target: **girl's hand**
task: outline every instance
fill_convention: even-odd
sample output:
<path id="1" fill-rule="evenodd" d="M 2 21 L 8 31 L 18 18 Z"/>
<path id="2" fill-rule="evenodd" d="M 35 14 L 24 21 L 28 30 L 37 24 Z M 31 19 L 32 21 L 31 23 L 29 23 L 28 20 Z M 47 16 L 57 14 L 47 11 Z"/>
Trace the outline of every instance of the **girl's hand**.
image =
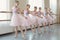
<path id="1" fill-rule="evenodd" d="M 41 18 L 43 18 L 42 16 Z"/>
<path id="2" fill-rule="evenodd" d="M 49 17 L 45 16 L 46 19 Z"/>
<path id="3" fill-rule="evenodd" d="M 25 17 L 26 19 L 28 18 L 26 17 Z"/>

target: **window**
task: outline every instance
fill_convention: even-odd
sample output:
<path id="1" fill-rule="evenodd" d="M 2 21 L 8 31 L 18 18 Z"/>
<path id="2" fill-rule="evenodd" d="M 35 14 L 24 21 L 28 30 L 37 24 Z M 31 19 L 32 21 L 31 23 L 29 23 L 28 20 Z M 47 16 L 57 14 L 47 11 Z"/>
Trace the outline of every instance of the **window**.
<path id="1" fill-rule="evenodd" d="M 9 11 L 9 0 L 0 0 L 0 11 Z M 0 13 L 0 20 L 10 20 L 11 14 L 12 13 Z"/>
<path id="2" fill-rule="evenodd" d="M 0 11 L 3 11 L 1 10 L 5 11 L 9 11 L 9 0 L 0 0 Z"/>
<path id="3" fill-rule="evenodd" d="M 55 14 L 57 10 L 57 0 L 50 0 L 50 7 Z"/>
<path id="4" fill-rule="evenodd" d="M 0 13 L 0 20 L 10 20 L 11 16 L 11 13 Z"/>
<path id="5" fill-rule="evenodd" d="M 30 10 L 33 10 L 34 8 L 34 6 L 40 7 L 44 8 L 44 0 L 29 0 L 28 3 L 28 4 L 32 5 L 31 6 Z"/>

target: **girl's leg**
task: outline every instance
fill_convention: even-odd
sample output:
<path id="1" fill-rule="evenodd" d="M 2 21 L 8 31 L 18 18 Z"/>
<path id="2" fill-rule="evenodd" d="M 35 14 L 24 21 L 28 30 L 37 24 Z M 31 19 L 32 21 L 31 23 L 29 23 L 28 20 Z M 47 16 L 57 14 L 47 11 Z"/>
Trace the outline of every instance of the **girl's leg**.
<path id="1" fill-rule="evenodd" d="M 21 26 L 19 27 L 22 34 L 22 37 L 25 38 L 24 32 Z"/>
<path id="2" fill-rule="evenodd" d="M 52 20 L 51 24 L 53 25 L 54 23 Z"/>
<path id="3" fill-rule="evenodd" d="M 34 25 L 34 33 L 36 33 L 36 25 Z"/>
<path id="4" fill-rule="evenodd" d="M 52 31 L 51 26 L 49 21 L 49 29 L 48 29 L 50 33 Z"/>
<path id="5" fill-rule="evenodd" d="M 38 32 L 40 33 L 41 32 L 40 27 L 40 25 L 38 25 Z"/>
<path id="6" fill-rule="evenodd" d="M 33 32 L 34 33 L 33 25 L 30 25 L 32 33 Z"/>
<path id="7" fill-rule="evenodd" d="M 47 26 L 47 22 L 45 22 L 45 26 Z"/>
<path id="8" fill-rule="evenodd" d="M 16 25 L 15 30 L 15 36 L 17 39 L 18 35 L 18 27 Z"/>
<path id="9" fill-rule="evenodd" d="M 48 22 L 48 25 L 50 31 L 50 22 Z"/>
<path id="10" fill-rule="evenodd" d="M 50 22 L 48 22 L 49 27 L 50 29 Z"/>
<path id="11" fill-rule="evenodd" d="M 46 30 L 45 25 L 47 24 L 43 23 L 44 28 L 44 32 L 46 32 Z"/>
<path id="12" fill-rule="evenodd" d="M 24 34 L 26 34 L 27 30 L 27 26 L 25 26 L 25 30 Z"/>

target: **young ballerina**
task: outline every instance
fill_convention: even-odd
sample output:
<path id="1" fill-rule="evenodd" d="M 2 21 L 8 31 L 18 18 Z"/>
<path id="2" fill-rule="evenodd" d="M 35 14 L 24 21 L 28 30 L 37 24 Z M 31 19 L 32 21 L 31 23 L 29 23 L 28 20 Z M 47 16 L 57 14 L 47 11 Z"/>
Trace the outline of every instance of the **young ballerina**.
<path id="1" fill-rule="evenodd" d="M 52 30 L 50 25 L 52 21 L 52 18 L 49 11 L 49 7 L 48 9 L 47 7 L 45 13 L 46 11 L 46 17 L 49 28 L 49 32 L 50 31 Z"/>
<path id="2" fill-rule="evenodd" d="M 49 10 L 50 14 L 49 12 L 51 19 L 52 17 L 52 21 L 51 24 L 54 24 L 54 20 L 56 19 L 56 14 L 53 13 L 49 7 Z"/>
<path id="3" fill-rule="evenodd" d="M 38 23 L 40 27 L 42 23 L 42 25 L 43 25 L 45 29 L 44 31 L 45 33 L 46 29 L 45 27 L 47 23 L 46 16 L 42 10 L 42 8 L 40 6 L 39 9 L 38 13 L 39 17 L 40 17 Z"/>
<path id="4" fill-rule="evenodd" d="M 11 20 L 11 25 L 14 26 L 15 26 L 15 34 L 17 38 L 17 33 L 18 35 L 17 31 L 19 29 L 17 29 L 19 25 L 20 27 L 20 20 L 18 14 L 19 14 L 18 9 L 19 2 L 17 1 L 16 0 L 15 5 L 12 9 L 12 13 L 13 13 Z"/>
<path id="5" fill-rule="evenodd" d="M 25 34 L 27 30 L 27 27 L 30 27 L 33 33 L 32 22 L 32 21 L 29 15 L 30 13 L 30 9 L 29 11 L 30 5 L 28 4 L 27 3 L 26 8 L 24 11 L 24 16 L 26 20 L 25 23 Z"/>
<path id="6" fill-rule="evenodd" d="M 49 25 L 49 27 L 52 22 L 52 18 L 49 11 L 49 8 L 47 8 L 46 14 L 48 23 Z"/>
<path id="7" fill-rule="evenodd" d="M 38 16 L 37 23 L 38 21 L 38 29 L 39 33 L 41 33 L 40 26 L 45 23 L 44 22 L 43 15 L 42 8 L 40 7 L 39 6 L 39 10 L 37 14 Z M 45 26 L 46 25 L 44 25 L 44 26 Z"/>
<path id="8" fill-rule="evenodd" d="M 49 29 L 48 28 L 49 32 L 53 29 L 51 29 L 51 24 L 53 20 L 52 16 L 50 12 L 50 9 L 48 7 L 46 10 L 46 18 L 48 23 Z"/>
<path id="9" fill-rule="evenodd" d="M 15 37 L 18 37 L 18 28 L 20 25 L 20 30 L 23 36 L 23 32 L 21 28 L 21 19 L 20 15 L 21 17 L 20 13 L 19 2 L 20 1 L 15 1 L 15 4 L 13 8 L 12 7 L 12 12 L 13 14 L 11 20 L 11 26 L 14 26 L 15 28 Z"/>
<path id="10" fill-rule="evenodd" d="M 32 21 L 33 19 L 32 23 L 34 27 L 33 30 L 34 28 L 34 33 L 36 33 L 37 21 L 36 15 L 37 13 L 37 7 L 35 5 L 34 10 L 34 12 L 33 10 L 31 14 L 32 16 Z"/>
<path id="11" fill-rule="evenodd" d="M 38 28 L 40 28 L 41 24 L 45 27 L 47 22 L 45 17 L 44 12 L 43 12 L 41 7 L 39 7 L 38 16 L 39 16 L 38 23 Z M 44 33 L 46 30 L 45 28 Z M 39 32 L 40 32 L 40 31 L 39 30 Z"/>

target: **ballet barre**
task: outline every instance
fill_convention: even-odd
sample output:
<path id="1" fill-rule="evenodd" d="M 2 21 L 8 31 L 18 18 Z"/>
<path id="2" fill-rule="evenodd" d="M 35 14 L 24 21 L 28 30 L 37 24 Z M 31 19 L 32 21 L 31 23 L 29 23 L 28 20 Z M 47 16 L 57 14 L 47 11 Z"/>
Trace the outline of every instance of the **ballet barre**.
<path id="1" fill-rule="evenodd" d="M 6 13 L 13 13 L 10 11 L 0 11 L 1 14 Z M 1 21 L 12 21 L 9 19 L 10 20 L 6 19 L 8 20 L 0 20 Z"/>
<path id="2" fill-rule="evenodd" d="M 0 11 L 0 13 L 13 13 L 10 11 Z"/>

